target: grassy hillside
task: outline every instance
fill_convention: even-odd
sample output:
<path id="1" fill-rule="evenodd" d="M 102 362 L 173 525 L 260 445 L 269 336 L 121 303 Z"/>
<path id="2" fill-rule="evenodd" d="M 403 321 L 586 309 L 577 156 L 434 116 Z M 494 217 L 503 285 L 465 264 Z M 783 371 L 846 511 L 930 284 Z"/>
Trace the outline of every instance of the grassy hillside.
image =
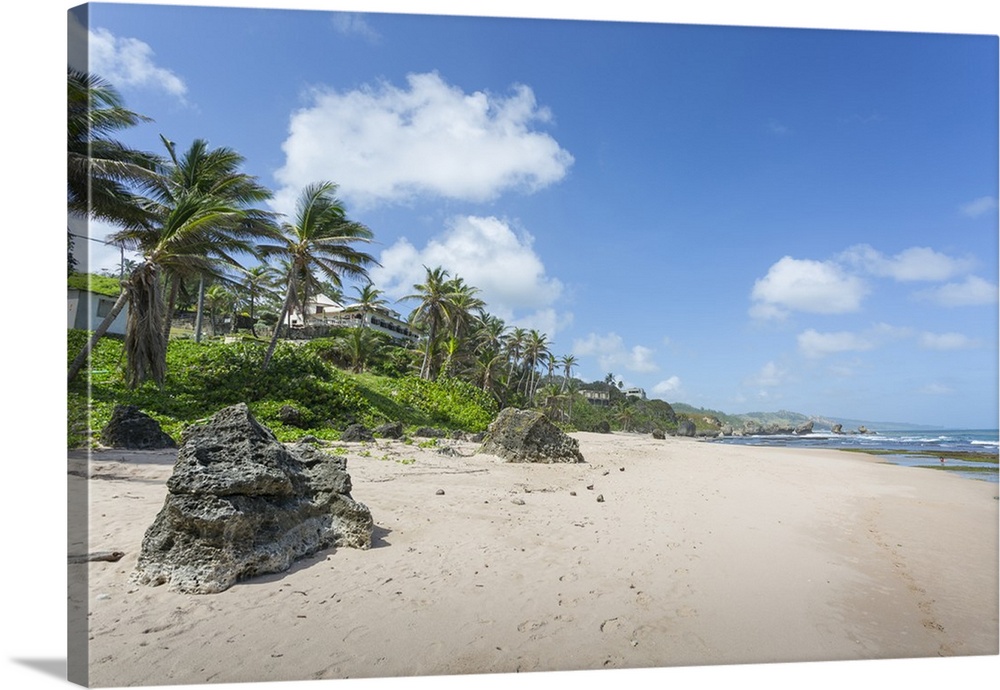
<path id="1" fill-rule="evenodd" d="M 281 342 L 266 373 L 260 370 L 267 344 L 253 339 L 237 342 L 172 340 L 168 350 L 168 374 L 162 390 L 151 383 L 129 390 L 122 372 L 123 354 L 121 341 L 103 337 L 93 353 L 89 392 L 85 375 L 79 377 L 68 388 L 68 445 L 74 447 L 90 445 L 110 418 L 116 404 L 134 404 L 158 421 L 166 432 L 178 441 L 184 425 L 210 416 L 223 407 L 245 401 L 258 419 L 286 442 L 308 434 L 335 440 L 348 424 L 358 422 L 372 428 L 386 422 L 402 422 L 405 427 L 429 426 L 474 432 L 485 430 L 498 411 L 494 401 L 479 389 L 455 379 L 442 379 L 432 382 L 410 377 L 393 378 L 344 372 L 323 359 L 321 340 L 298 344 Z M 68 359 L 72 359 L 85 343 L 88 331 L 68 331 Z M 281 409 L 288 405 L 298 412 L 294 426 Z"/>

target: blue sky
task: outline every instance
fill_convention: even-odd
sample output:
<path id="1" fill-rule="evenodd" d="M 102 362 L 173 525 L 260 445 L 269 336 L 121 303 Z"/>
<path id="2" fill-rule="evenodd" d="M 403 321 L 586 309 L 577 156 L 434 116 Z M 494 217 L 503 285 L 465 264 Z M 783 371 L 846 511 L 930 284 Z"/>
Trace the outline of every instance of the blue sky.
<path id="1" fill-rule="evenodd" d="M 350 216 L 373 229 L 381 267 L 371 272 L 376 285 L 396 297 L 409 293 L 427 265 L 440 265 L 481 289 L 491 311 L 513 324 L 546 331 L 556 355 L 575 354 L 583 380 L 603 379 L 608 372 L 656 397 L 732 412 L 788 409 L 810 414 L 964 427 L 996 427 L 998 412 L 998 43 L 995 35 L 678 24 L 91 3 L 88 27 L 69 25 L 90 40 L 90 68 L 116 85 L 129 107 L 156 120 L 122 136 L 129 145 L 161 152 L 160 133 L 184 148 L 197 137 L 244 154 L 247 169 L 275 192 L 275 209 L 287 213 L 302 186 L 321 179 L 336 181 Z M 118 258 L 91 243 L 93 268 L 111 266 Z"/>

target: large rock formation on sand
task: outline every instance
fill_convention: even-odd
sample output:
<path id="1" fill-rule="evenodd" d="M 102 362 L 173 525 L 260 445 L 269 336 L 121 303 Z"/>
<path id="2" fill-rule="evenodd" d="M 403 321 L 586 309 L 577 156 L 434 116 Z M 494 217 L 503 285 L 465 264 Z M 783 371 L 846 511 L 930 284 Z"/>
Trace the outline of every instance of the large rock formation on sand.
<path id="1" fill-rule="evenodd" d="M 163 431 L 158 422 L 133 405 L 116 405 L 108 423 L 102 430 L 99 438 L 102 445 L 114 448 L 138 450 L 147 450 L 171 448 L 177 448 L 175 441 Z"/>
<path id="2" fill-rule="evenodd" d="M 284 445 L 254 418 L 244 403 L 218 411 L 208 422 L 185 429 L 172 476 L 167 481 L 168 495 L 160 512 L 145 533 L 133 580 L 141 584 L 162 585 L 188 593 L 211 593 L 223 591 L 236 582 L 254 575 L 288 570 L 293 561 L 332 546 L 349 546 L 363 549 L 370 547 L 373 524 L 369 508 L 353 500 L 344 458 L 328 455 L 308 444 Z"/>
<path id="3" fill-rule="evenodd" d="M 566 434 L 553 424 L 541 412 L 512 408 L 505 408 L 490 425 L 482 446 L 478 452 L 499 456 L 509 462 L 566 463 L 585 462 L 579 448 L 579 442 Z"/>

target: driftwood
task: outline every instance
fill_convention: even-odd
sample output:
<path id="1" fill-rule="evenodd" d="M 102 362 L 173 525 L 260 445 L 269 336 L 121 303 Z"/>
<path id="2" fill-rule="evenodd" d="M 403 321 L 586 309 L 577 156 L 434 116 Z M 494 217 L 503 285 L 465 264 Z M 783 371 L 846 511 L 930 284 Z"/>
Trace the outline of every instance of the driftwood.
<path id="1" fill-rule="evenodd" d="M 116 562 L 124 556 L 124 552 L 118 551 L 101 551 L 87 554 L 69 555 L 68 562 L 74 564 L 96 561 L 101 561 Z"/>

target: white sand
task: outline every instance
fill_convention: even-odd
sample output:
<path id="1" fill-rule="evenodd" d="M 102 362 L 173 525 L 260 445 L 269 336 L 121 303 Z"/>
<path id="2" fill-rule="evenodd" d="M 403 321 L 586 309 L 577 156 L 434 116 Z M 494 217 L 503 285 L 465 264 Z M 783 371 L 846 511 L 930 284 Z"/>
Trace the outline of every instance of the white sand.
<path id="1" fill-rule="evenodd" d="M 217 595 L 189 595 L 129 583 L 143 534 L 163 503 L 175 453 L 100 451 L 90 463 L 91 551 L 120 550 L 127 553 L 118 563 L 96 562 L 71 568 L 90 568 L 90 684 L 104 686 L 372 677 L 998 654 L 998 485 L 930 470 L 894 466 L 860 455 L 830 451 L 746 447 L 622 434 L 578 434 L 586 464 L 529 465 L 505 463 L 493 456 L 450 457 L 397 442 L 346 445 L 354 498 L 369 506 L 377 526 L 372 550 L 337 549 L 302 561 L 288 572 L 251 579 Z M 477 446 L 458 443 L 459 451 L 471 454 Z"/>

